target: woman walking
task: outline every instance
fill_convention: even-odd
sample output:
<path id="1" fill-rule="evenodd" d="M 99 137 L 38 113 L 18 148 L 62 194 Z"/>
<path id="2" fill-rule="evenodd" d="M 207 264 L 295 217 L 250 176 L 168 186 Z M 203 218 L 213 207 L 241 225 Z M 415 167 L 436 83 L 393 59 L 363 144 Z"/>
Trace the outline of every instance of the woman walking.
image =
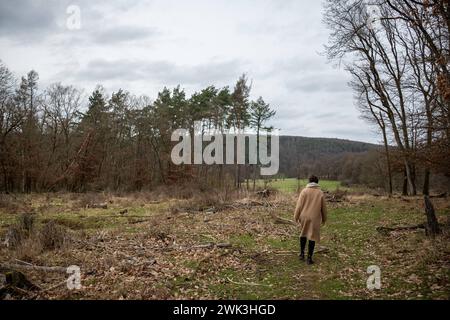
<path id="1" fill-rule="evenodd" d="M 312 258 L 314 251 L 315 243 L 320 241 L 320 230 L 321 224 L 324 225 L 327 219 L 327 214 L 324 195 L 320 188 L 318 178 L 313 175 L 309 177 L 309 182 L 306 187 L 301 192 L 299 196 L 294 214 L 294 221 L 299 224 L 301 233 L 300 234 L 300 253 L 299 257 L 303 262 L 305 259 L 305 250 L 307 239 L 308 241 L 308 251 L 307 264 L 314 264 Z"/>

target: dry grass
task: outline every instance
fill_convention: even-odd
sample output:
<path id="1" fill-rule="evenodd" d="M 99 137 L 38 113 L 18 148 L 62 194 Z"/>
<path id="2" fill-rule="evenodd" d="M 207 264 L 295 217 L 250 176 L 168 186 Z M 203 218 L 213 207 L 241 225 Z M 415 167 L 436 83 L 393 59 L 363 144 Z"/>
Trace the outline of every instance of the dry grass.
<path id="1" fill-rule="evenodd" d="M 62 249 L 67 248 L 70 238 L 66 229 L 53 221 L 49 221 L 39 228 L 36 223 L 35 214 L 23 213 L 18 215 L 15 222 L 7 229 L 5 237 L 5 243 L 7 247 L 14 250 L 14 258 L 25 261 L 32 261 L 45 250 Z"/>
<path id="2" fill-rule="evenodd" d="M 88 192 L 90 193 L 81 194 L 77 194 L 77 199 L 75 208 L 88 208 L 101 203 L 105 203 L 107 198 L 104 193 L 98 193 Z"/>
<path id="3" fill-rule="evenodd" d="M 58 288 L 45 293 L 40 298 L 79 299 L 204 299 L 212 298 L 237 299 L 278 299 L 413 298 L 442 299 L 448 297 L 448 231 L 434 241 L 427 239 L 422 230 L 397 232 L 384 236 L 376 232 L 376 227 L 416 224 L 425 220 L 421 197 L 407 199 L 348 194 L 342 197 L 342 202 L 329 203 L 329 222 L 323 229 L 321 246 L 328 248 L 328 252 L 316 254 L 316 264 L 311 267 L 299 263 L 296 254 L 298 248 L 297 227 L 293 225 L 277 224 L 272 215 L 291 220 L 297 194 L 280 192 L 264 200 L 250 193 L 215 192 L 207 193 L 198 192 L 188 199 L 169 197 L 164 199 L 161 193 L 144 192 L 128 195 L 114 194 L 88 195 L 89 199 L 111 203 L 107 210 L 82 207 L 72 212 L 72 204 L 80 202 L 80 195 L 58 194 L 47 199 L 36 195 L 32 204 L 49 204 L 49 211 L 36 213 L 30 237 L 23 236 L 18 247 L 0 247 L 0 263 L 18 259 L 45 266 L 59 266 L 80 265 L 82 272 L 82 290 L 74 291 Z M 383 271 L 383 290 L 369 293 L 365 287 L 367 265 L 379 264 Z M 26 275 L 42 287 L 47 288 L 63 280 L 38 271 Z M 450 209 L 448 199 L 436 199 L 434 203 L 441 222 L 445 222 Z M 13 223 L 3 225 L 23 231 L 26 219 L 19 218 Z M 195 248 L 210 243 L 231 243 L 231 248 Z M 127 207 L 130 216 L 117 214 L 123 207 Z M 11 214 L 0 211 L 0 219 L 7 219 Z M 193 209 L 186 215 L 174 208 Z M 226 205 L 224 210 L 203 210 Z"/>
<path id="4" fill-rule="evenodd" d="M 44 250 L 50 250 L 66 248 L 70 241 L 69 235 L 66 229 L 62 225 L 57 224 L 53 221 L 48 221 L 42 228 L 39 233 L 39 239 L 42 246 Z"/>
<path id="5" fill-rule="evenodd" d="M 16 218 L 16 222 L 8 228 L 6 236 L 6 242 L 8 246 L 13 247 L 17 247 L 26 239 L 33 235 L 35 226 L 35 218 L 33 214 L 27 213 L 22 213 Z"/>

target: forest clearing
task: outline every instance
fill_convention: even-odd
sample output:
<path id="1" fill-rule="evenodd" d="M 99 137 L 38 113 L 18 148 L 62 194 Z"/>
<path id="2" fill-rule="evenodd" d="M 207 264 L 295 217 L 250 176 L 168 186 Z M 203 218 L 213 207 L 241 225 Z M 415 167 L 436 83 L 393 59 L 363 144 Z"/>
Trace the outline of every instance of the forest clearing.
<path id="1" fill-rule="evenodd" d="M 118 308 L 127 318 L 133 313 L 122 306 L 130 300 L 146 300 L 141 305 L 154 317 L 159 310 L 170 319 L 200 315 L 201 318 L 222 319 L 228 315 L 283 319 L 309 304 L 305 300 L 313 300 L 311 311 L 338 310 L 333 307 L 318 308 L 315 300 L 362 300 L 363 313 L 351 309 L 353 314 L 364 317 L 370 309 L 386 313 L 381 300 L 439 300 L 434 305 L 450 300 L 450 0 L 193 1 L 0 1 L 0 310 L 8 304 L 15 313 L 33 308 L 17 308 L 17 299 L 43 307 L 46 320 L 50 312 L 61 317 L 67 310 L 85 313 L 86 300 L 126 300 Z M 52 312 L 44 300 L 63 300 L 78 307 L 65 308 L 64 313 Z M 413 301 L 401 311 L 416 314 L 414 307 L 428 313 L 439 311 Z M 338 303 L 345 308 L 346 317 L 350 308 L 347 303 Z M 366 300 L 380 300 L 368 308 Z M 229 306 L 230 313 L 219 312 Z"/>
<path id="2" fill-rule="evenodd" d="M 415 226 L 425 222 L 423 199 L 419 197 L 386 196 L 339 189 L 339 183 L 326 180 L 329 216 L 329 221 L 322 231 L 322 240 L 317 249 L 316 264 L 310 267 L 298 260 L 298 228 L 291 222 L 297 193 L 286 191 L 286 185 L 293 184 L 292 180 L 272 182 L 282 191 L 273 190 L 267 199 L 250 192 L 225 196 L 220 194 L 202 193 L 186 199 L 171 197 L 170 192 L 119 194 L 98 193 L 76 194 L 63 193 L 20 195 L 2 195 L 0 206 L 0 233 L 3 243 L 0 250 L 0 267 L 15 265 L 38 289 L 19 289 L 8 293 L 11 299 L 50 299 L 449 299 L 449 267 L 450 255 L 448 227 L 449 198 L 433 198 L 438 218 L 444 233 L 434 239 L 427 238 L 423 228 L 387 231 L 377 227 Z M 65 282 L 68 276 L 64 271 L 70 265 L 80 266 L 82 289 L 69 291 Z M 366 289 L 367 267 L 377 264 L 381 270 L 381 288 L 377 290 Z M 23 233 L 15 238 L 10 235 L 16 225 Z M 33 221 L 25 220 L 22 212 L 30 212 Z M 41 230 L 47 229 L 47 236 L 43 238 Z M 59 267 L 50 269 L 40 267 Z"/>

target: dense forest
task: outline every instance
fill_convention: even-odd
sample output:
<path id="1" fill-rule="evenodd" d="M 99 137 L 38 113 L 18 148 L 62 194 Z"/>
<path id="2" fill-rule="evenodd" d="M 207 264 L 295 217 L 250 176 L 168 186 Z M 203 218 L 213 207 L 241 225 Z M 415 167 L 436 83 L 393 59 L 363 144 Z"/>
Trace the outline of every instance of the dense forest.
<path id="1" fill-rule="evenodd" d="M 238 80 L 233 90 L 211 86 L 188 97 L 183 89 L 177 87 L 171 90 L 164 87 L 154 102 L 145 96 L 137 97 L 122 89 L 108 96 L 102 87 L 97 87 L 84 104 L 81 90 L 57 82 L 41 91 L 38 86 L 38 73 L 32 70 L 18 83 L 11 72 L 3 63 L 0 67 L 0 118 L 0 161 L 1 169 L 0 189 L 7 192 L 34 192 L 64 190 L 73 191 L 100 190 L 136 190 L 149 189 L 162 184 L 171 184 L 185 180 L 192 181 L 201 176 L 206 184 L 225 184 L 229 175 L 233 185 L 240 186 L 243 177 L 249 175 L 248 165 L 217 168 L 210 169 L 206 166 L 175 166 L 170 159 L 172 145 L 171 136 L 174 130 L 181 128 L 194 129 L 194 121 L 201 121 L 204 128 L 214 128 L 223 132 L 228 129 L 243 130 L 251 128 L 258 134 L 261 130 L 271 130 L 265 124 L 275 113 L 261 97 L 255 101 L 250 101 L 249 97 L 251 88 L 245 75 Z"/>
<path id="2" fill-rule="evenodd" d="M 1 100 L 0 189 L 5 192 L 88 191 L 110 190 L 117 191 L 149 190 L 161 185 L 188 182 L 195 182 L 203 186 L 228 187 L 256 186 L 251 182 L 259 178 L 258 170 L 252 165 L 188 165 L 176 166 L 171 162 L 170 155 L 174 142 L 170 141 L 172 132 L 179 128 L 193 128 L 194 121 L 202 121 L 204 127 L 218 129 L 224 132 L 228 129 L 249 129 L 256 134 L 263 130 L 270 131 L 274 127 L 267 125 L 276 112 L 261 97 L 255 101 L 250 101 L 250 86 L 245 75 L 240 78 L 233 89 L 209 87 L 188 97 L 180 87 L 162 90 L 155 101 L 146 96 L 135 96 L 123 89 L 109 95 L 99 85 L 85 102 L 82 90 L 56 82 L 41 91 L 38 85 L 38 73 L 32 70 L 18 82 L 8 68 L 2 64 L 0 70 L 1 74 L 0 89 Z M 379 146 L 367 143 L 336 139 L 280 136 L 280 169 L 277 177 L 304 178 L 313 173 L 325 179 L 339 180 L 347 184 L 365 185 L 388 190 L 387 177 L 390 169 L 395 190 L 407 191 L 401 154 L 397 148 L 389 146 L 390 168 L 386 165 L 386 150 Z M 418 181 L 422 181 L 425 168 L 418 163 L 416 167 Z M 438 176 L 439 186 L 448 182 L 443 176 Z"/>

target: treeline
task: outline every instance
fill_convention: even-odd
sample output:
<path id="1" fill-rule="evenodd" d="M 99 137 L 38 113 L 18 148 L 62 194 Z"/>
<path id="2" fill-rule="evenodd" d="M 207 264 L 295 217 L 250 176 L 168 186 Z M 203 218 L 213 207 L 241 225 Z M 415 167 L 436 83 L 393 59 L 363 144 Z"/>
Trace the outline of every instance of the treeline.
<path id="1" fill-rule="evenodd" d="M 324 179 L 341 181 L 344 186 L 365 186 L 383 190 L 389 193 L 390 186 L 388 176 L 391 169 L 392 185 L 393 191 L 407 193 L 407 182 L 404 175 L 404 165 L 402 152 L 396 147 L 389 147 L 390 161 L 390 168 L 387 167 L 385 148 L 380 145 L 348 140 L 325 138 L 317 138 L 286 136 L 280 136 L 280 176 L 304 179 L 313 173 Z M 449 177 L 436 171 L 432 177 L 430 189 L 437 193 L 450 191 Z M 418 184 L 424 184 L 426 167 L 419 161 L 416 165 L 416 172 L 415 179 Z"/>
<path id="2" fill-rule="evenodd" d="M 261 97 L 255 101 L 249 99 L 251 87 L 245 75 L 239 78 L 233 89 L 210 86 L 188 97 L 179 86 L 173 89 L 164 88 L 153 102 L 146 96 L 135 96 L 122 89 L 108 96 L 101 87 L 96 87 L 85 104 L 81 91 L 74 87 L 56 83 L 41 91 L 38 86 L 38 73 L 32 70 L 18 82 L 4 63 L 0 63 L 0 192 L 35 192 L 65 190 L 69 191 L 104 190 L 135 190 L 150 189 L 156 186 L 194 180 L 205 185 L 229 183 L 238 187 L 245 179 L 256 178 L 255 170 L 246 165 L 234 166 L 176 166 L 171 163 L 170 155 L 172 147 L 171 134 L 175 129 L 186 128 L 193 130 L 194 121 L 202 121 L 204 127 L 220 130 L 234 129 L 241 130 L 252 128 L 256 132 L 267 128 L 266 123 L 276 114 Z"/>
<path id="3" fill-rule="evenodd" d="M 377 145 L 361 142 L 340 139 L 300 137 L 292 136 L 280 136 L 280 173 L 288 177 L 293 177 L 306 178 L 313 173 L 324 179 L 338 180 L 342 172 L 341 168 L 330 166 L 330 161 L 337 161 L 345 155 L 360 154 L 378 147 Z"/>
<path id="4" fill-rule="evenodd" d="M 440 174 L 450 177 L 450 167 L 447 162 L 450 157 L 450 81 L 449 64 L 450 42 L 449 38 L 450 24 L 449 0 L 416 1 L 410 0 L 375 0 L 368 5 L 367 1 L 326 0 L 324 21 L 331 31 L 327 52 L 329 59 L 343 63 L 353 78 L 351 83 L 362 116 L 377 127 L 384 142 L 385 165 L 387 169 L 386 181 L 392 194 L 394 186 L 394 175 L 401 163 L 404 178 L 403 193 L 414 195 L 421 189 L 424 194 L 429 194 L 431 174 Z M 424 176 L 419 186 L 418 176 Z"/>

